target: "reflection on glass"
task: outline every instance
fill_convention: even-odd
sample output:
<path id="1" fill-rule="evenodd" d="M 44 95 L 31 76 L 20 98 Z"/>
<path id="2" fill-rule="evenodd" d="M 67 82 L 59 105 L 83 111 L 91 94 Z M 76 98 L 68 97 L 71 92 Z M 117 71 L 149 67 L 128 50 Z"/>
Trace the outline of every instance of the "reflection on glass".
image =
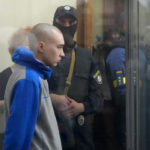
<path id="1" fill-rule="evenodd" d="M 69 5 L 77 8 L 78 14 L 77 23 L 78 21 L 77 31 L 74 38 L 75 29 L 72 29 L 72 35 L 68 37 L 64 34 L 66 42 L 65 45 L 64 50 L 66 50 L 66 45 L 69 46 L 68 51 L 78 45 L 89 49 L 98 65 L 103 81 L 102 87 L 104 96 L 104 108 L 102 112 L 98 113 L 91 117 L 89 125 L 92 125 L 93 135 L 93 142 L 96 150 L 102 149 L 107 150 L 125 150 L 128 143 L 128 148 L 143 150 L 149 150 L 150 144 L 150 133 L 149 129 L 150 123 L 150 103 L 149 99 L 150 95 L 150 40 L 150 4 L 149 0 L 92 0 L 76 0 L 78 1 L 70 0 Z M 5 52 L 8 48 L 7 43 L 8 38 L 17 28 L 34 25 L 38 22 L 47 22 L 52 24 L 53 22 L 53 15 L 56 9 L 60 4 L 50 1 L 47 3 L 45 0 L 41 5 L 41 2 L 29 1 L 24 1 L 24 8 L 28 8 L 28 13 L 22 9 L 22 4 L 13 2 L 11 3 L 6 0 L 5 2 L 0 2 L 1 12 L 1 24 L 0 31 L 1 35 L 4 35 L 0 42 L 1 51 L 5 53 L 1 57 L 0 69 L 2 70 L 11 64 L 10 59 Z M 72 99 L 76 99 L 82 103 L 82 98 L 86 95 L 88 98 L 88 92 L 87 88 L 89 84 L 88 79 L 89 76 L 85 73 L 89 71 L 89 62 L 84 61 L 85 55 L 79 52 L 82 61 L 75 65 L 85 69 L 76 70 L 74 77 L 75 81 L 72 82 L 73 86 L 68 94 Z M 65 85 L 69 65 L 72 55 L 66 51 L 66 56 L 61 62 L 63 72 L 56 74 L 57 84 L 59 86 Z M 81 118 L 69 122 L 71 125 L 78 120 L 82 125 L 82 121 L 85 119 L 81 114 Z M 72 141 L 72 135 L 70 134 L 69 144 L 65 144 L 69 147 L 72 144 L 74 144 L 74 138 Z M 93 103 L 89 105 L 86 98 L 85 102 L 87 107 L 92 107 Z M 76 25 L 76 21 L 70 20 L 69 24 Z M 60 86 L 57 92 L 63 94 L 61 87 Z M 54 23 L 57 24 L 61 21 L 65 22 L 64 18 Z M 66 5 L 66 1 L 61 1 L 61 5 Z M 64 134 L 61 139 L 65 141 L 66 135 Z M 96 81 L 101 80 L 100 76 L 97 76 Z M 59 78 L 62 73 L 65 79 Z M 90 145 L 94 146 L 88 142 L 87 147 Z M 68 126 L 64 129 L 68 131 Z M 13 8 L 9 8 L 12 4 Z M 96 101 L 97 105 L 100 101 Z M 84 139 L 80 139 L 79 143 Z M 69 10 L 69 7 L 64 8 Z M 66 58 L 68 63 L 65 63 Z M 93 70 L 94 66 L 90 69 Z M 83 82 L 85 83 L 83 87 Z"/>

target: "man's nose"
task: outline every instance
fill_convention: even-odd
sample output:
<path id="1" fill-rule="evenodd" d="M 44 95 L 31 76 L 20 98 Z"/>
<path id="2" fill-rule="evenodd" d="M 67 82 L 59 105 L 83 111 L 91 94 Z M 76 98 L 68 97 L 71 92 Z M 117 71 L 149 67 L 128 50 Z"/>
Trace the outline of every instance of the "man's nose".
<path id="1" fill-rule="evenodd" d="M 61 55 L 60 53 L 61 57 L 63 57 L 65 56 L 64 50 L 63 52 L 63 48 L 61 51 Z"/>

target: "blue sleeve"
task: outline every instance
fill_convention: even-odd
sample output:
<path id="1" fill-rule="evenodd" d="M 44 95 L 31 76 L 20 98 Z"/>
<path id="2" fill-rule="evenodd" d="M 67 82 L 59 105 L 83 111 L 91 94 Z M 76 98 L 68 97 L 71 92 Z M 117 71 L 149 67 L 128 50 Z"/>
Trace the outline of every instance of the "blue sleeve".
<path id="1" fill-rule="evenodd" d="M 14 87 L 13 92 L 11 99 L 11 103 L 10 114 L 8 118 L 5 132 L 4 149 L 5 150 L 29 150 L 31 145 L 32 139 L 34 132 L 37 119 L 39 103 L 39 92 L 40 88 L 39 87 L 35 82 L 24 79 L 22 79 L 16 83 Z"/>
<path id="2" fill-rule="evenodd" d="M 111 81 L 114 88 L 113 82 L 116 80 L 118 81 L 118 78 L 122 77 L 122 78 L 126 76 L 126 70 L 125 66 L 126 68 L 125 59 L 126 59 L 125 56 L 125 49 L 123 48 L 117 48 L 113 49 L 107 57 L 106 60 L 106 64 L 108 73 L 110 76 Z M 125 95 L 125 89 L 126 85 L 124 84 L 120 86 L 118 86 L 113 90 L 117 93 L 114 93 L 118 96 Z M 121 72 L 121 74 L 117 74 L 117 72 Z"/>

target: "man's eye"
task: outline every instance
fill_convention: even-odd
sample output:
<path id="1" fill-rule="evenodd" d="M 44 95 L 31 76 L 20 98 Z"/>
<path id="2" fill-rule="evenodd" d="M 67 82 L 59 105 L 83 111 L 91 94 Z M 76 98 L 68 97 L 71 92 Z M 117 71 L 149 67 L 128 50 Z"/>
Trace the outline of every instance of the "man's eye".
<path id="1" fill-rule="evenodd" d="M 65 46 L 58 46 L 57 48 L 61 49 L 62 48 Z"/>

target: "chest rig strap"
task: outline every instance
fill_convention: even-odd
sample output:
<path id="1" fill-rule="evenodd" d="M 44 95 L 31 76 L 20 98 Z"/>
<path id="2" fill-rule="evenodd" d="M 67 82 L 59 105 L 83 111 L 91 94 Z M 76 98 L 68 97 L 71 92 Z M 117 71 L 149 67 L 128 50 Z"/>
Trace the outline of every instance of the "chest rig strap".
<path id="1" fill-rule="evenodd" d="M 73 49 L 72 52 L 72 56 L 69 70 L 69 73 L 65 84 L 64 95 L 67 95 L 68 93 L 69 88 L 71 84 L 71 81 L 74 68 L 75 60 L 75 49 Z"/>
<path id="2" fill-rule="evenodd" d="M 71 81 L 74 68 L 75 60 L 75 49 L 73 49 L 72 52 L 72 56 L 69 70 L 69 73 L 65 84 L 64 95 L 67 95 L 68 93 L 69 88 L 71 85 Z M 83 126 L 85 121 L 84 120 L 84 116 L 83 115 L 79 115 L 77 118 L 78 125 L 82 126 L 82 124 Z"/>

